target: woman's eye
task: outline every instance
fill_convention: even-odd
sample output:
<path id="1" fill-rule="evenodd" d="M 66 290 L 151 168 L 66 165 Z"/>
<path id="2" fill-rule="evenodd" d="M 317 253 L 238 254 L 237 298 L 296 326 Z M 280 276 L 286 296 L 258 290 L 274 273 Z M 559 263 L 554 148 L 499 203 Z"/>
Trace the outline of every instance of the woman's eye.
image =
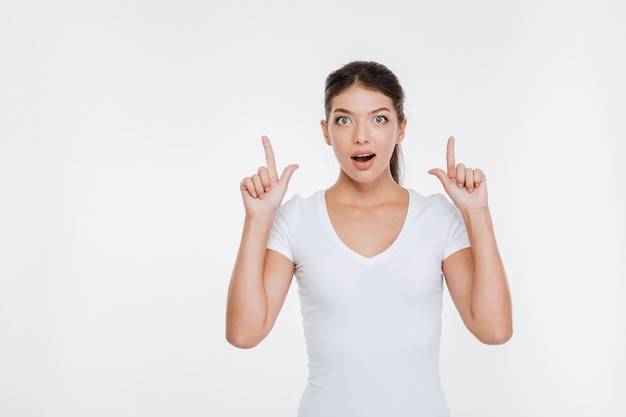
<path id="1" fill-rule="evenodd" d="M 388 119 L 384 116 L 377 116 L 373 118 L 374 123 L 379 124 L 385 123 L 387 120 Z"/>
<path id="2" fill-rule="evenodd" d="M 343 116 L 342 117 L 338 117 L 336 120 L 336 123 L 340 125 L 346 125 L 350 123 L 350 121 L 347 117 Z"/>

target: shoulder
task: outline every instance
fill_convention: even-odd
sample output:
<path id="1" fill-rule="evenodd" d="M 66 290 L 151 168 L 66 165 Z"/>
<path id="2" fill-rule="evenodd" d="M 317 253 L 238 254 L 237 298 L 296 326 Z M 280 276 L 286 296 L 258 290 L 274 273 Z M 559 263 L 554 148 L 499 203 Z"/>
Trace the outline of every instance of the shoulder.
<path id="1" fill-rule="evenodd" d="M 425 215 L 437 217 L 453 217 L 460 214 L 457 208 L 444 194 L 440 193 L 425 196 L 412 189 L 408 189 L 411 198 L 414 203 L 413 215 Z"/>
<path id="2" fill-rule="evenodd" d="M 412 215 L 411 222 L 419 227 L 421 237 L 428 236 L 436 246 L 438 244 L 442 254 L 442 260 L 455 251 L 469 246 L 469 242 L 463 218 L 457 207 L 443 194 L 439 193 L 427 196 L 423 196 L 411 190 L 411 195 L 415 202 L 411 211 Z"/>
<path id="3" fill-rule="evenodd" d="M 283 202 L 280 209 L 292 210 L 298 207 L 310 207 L 316 205 L 319 199 L 323 197 L 324 190 L 320 190 L 307 197 L 303 197 L 299 194 L 295 194 Z"/>
<path id="4" fill-rule="evenodd" d="M 323 202 L 323 189 L 307 197 L 303 197 L 299 194 L 295 194 L 291 197 L 282 203 L 277 215 L 283 217 L 291 218 L 295 216 L 297 217 L 307 213 L 308 212 L 315 212 L 319 210 L 319 208 Z"/>
<path id="5" fill-rule="evenodd" d="M 298 194 L 295 194 L 283 202 L 274 217 L 270 239 L 269 247 L 275 249 L 277 240 L 281 242 L 283 248 L 288 247 L 306 237 L 310 235 L 312 231 L 319 227 L 321 215 L 319 207 L 323 202 L 323 193 L 317 192 L 310 196 L 305 198 Z M 285 255 L 287 251 L 277 250 Z M 289 258 L 291 259 L 291 249 L 289 249 Z"/>

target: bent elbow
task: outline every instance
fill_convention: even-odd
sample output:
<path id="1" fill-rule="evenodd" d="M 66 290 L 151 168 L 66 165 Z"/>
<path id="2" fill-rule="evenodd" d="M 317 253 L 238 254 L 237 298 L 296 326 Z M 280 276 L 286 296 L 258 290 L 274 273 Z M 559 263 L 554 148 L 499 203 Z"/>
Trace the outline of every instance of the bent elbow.
<path id="1" fill-rule="evenodd" d="M 493 323 L 479 327 L 475 327 L 473 332 L 477 339 L 481 342 L 488 345 L 500 345 L 509 341 L 513 335 L 512 322 L 509 320 L 504 320 L 498 323 Z"/>
<path id="2" fill-rule="evenodd" d="M 253 342 L 245 340 L 241 340 L 237 339 L 227 338 L 227 341 L 233 346 L 242 349 L 250 349 L 256 347 L 258 344 L 258 342 Z"/>
<path id="3" fill-rule="evenodd" d="M 226 339 L 228 343 L 235 347 L 242 349 L 250 349 L 256 347 L 260 343 L 262 339 L 257 338 L 253 338 L 240 332 L 226 331 Z"/>
<path id="4" fill-rule="evenodd" d="M 480 339 L 482 343 L 489 345 L 500 345 L 504 344 L 509 341 L 512 336 L 512 333 L 504 334 L 505 333 L 501 334 L 495 335 L 488 337 L 482 338 Z"/>
<path id="5" fill-rule="evenodd" d="M 491 345 L 501 345 L 509 341 L 513 334 L 512 326 L 508 325 L 506 326 L 502 326 L 499 328 L 486 333 L 476 337 L 484 344 Z"/>

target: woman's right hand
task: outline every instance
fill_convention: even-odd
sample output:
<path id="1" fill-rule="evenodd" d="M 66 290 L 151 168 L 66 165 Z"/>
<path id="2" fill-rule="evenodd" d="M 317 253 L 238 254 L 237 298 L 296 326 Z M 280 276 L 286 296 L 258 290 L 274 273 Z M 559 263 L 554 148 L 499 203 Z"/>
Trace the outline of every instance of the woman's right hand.
<path id="1" fill-rule="evenodd" d="M 267 166 L 263 166 L 259 168 L 257 174 L 244 178 L 241 182 L 240 188 L 247 217 L 251 219 L 258 218 L 268 217 L 272 218 L 280 206 L 287 190 L 288 184 L 292 174 L 299 167 L 295 163 L 286 167 L 279 179 L 277 172 L 274 154 L 271 144 L 268 137 L 263 136 L 262 141 L 264 148 Z"/>

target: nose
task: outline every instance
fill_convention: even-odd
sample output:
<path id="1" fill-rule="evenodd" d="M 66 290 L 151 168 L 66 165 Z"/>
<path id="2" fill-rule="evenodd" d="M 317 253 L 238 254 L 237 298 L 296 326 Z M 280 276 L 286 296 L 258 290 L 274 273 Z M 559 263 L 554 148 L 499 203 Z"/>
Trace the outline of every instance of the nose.
<path id="1" fill-rule="evenodd" d="M 369 141 L 368 136 L 366 131 L 363 127 L 359 127 L 357 123 L 357 126 L 354 132 L 354 142 L 357 144 L 362 144 L 369 143 Z"/>

